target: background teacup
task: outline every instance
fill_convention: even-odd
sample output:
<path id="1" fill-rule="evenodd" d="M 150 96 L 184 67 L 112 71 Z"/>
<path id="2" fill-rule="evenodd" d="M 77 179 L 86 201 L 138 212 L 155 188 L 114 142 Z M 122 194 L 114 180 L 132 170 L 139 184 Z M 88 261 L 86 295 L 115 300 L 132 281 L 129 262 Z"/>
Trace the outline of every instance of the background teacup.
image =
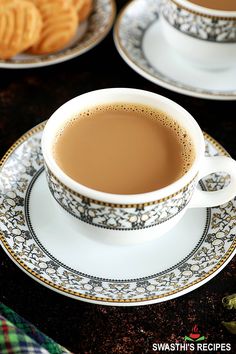
<path id="1" fill-rule="evenodd" d="M 125 88 L 112 88 L 90 92 L 77 97 L 64 104 L 49 119 L 43 132 L 42 149 L 45 162 L 46 172 L 49 188 L 51 193 L 61 210 L 69 216 L 68 222 L 76 224 L 93 237 L 97 239 L 121 244 L 141 242 L 160 236 L 176 225 L 189 207 L 209 207 L 225 203 L 236 195 L 236 162 L 228 157 L 204 157 L 205 148 L 203 134 L 195 119 L 183 108 L 176 103 L 162 96 L 147 91 Z M 137 105 L 141 104 L 164 112 L 175 120 L 180 126 L 184 128 L 191 140 L 195 151 L 195 156 L 192 165 L 182 177 L 163 188 L 146 193 L 136 194 L 112 194 L 89 188 L 77 182 L 70 177 L 58 166 L 53 153 L 55 141 L 58 134 L 67 123 L 81 112 L 106 104 L 112 105 L 117 103 Z M 202 191 L 196 188 L 199 180 L 204 176 L 217 171 L 227 172 L 231 177 L 231 182 L 224 190 L 212 192 Z"/>
<path id="2" fill-rule="evenodd" d="M 236 64 L 236 11 L 231 11 L 211 9 L 206 7 L 197 5 L 187 0 L 161 0 L 161 24 L 163 33 L 168 43 L 184 58 L 188 60 L 190 64 L 204 68 L 211 69 L 224 69 Z"/>

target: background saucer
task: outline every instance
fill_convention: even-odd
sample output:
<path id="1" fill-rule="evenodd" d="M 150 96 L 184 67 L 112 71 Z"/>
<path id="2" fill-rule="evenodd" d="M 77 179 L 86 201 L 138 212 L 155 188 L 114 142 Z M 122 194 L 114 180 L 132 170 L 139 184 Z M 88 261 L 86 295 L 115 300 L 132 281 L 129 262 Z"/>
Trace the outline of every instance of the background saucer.
<path id="1" fill-rule="evenodd" d="M 121 12 L 118 17 L 114 30 L 114 40 L 118 51 L 127 64 L 142 76 L 155 83 L 171 90 L 191 96 L 211 99 L 232 100 L 236 100 L 236 65 L 228 70 L 217 71 L 205 70 L 194 67 L 191 63 L 184 60 L 179 56 L 175 52 L 164 39 L 161 30 L 159 18 L 159 14 L 160 0 L 132 0 Z"/>

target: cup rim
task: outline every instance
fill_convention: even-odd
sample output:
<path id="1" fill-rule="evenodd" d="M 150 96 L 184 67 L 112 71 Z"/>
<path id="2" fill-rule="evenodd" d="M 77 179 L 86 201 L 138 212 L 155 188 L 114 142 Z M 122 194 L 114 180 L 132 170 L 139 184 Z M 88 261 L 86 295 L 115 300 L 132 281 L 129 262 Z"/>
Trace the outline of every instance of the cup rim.
<path id="1" fill-rule="evenodd" d="M 178 104 L 175 102 L 165 97 L 150 91 L 128 88 L 107 88 L 88 92 L 78 96 L 66 102 L 54 112 L 47 122 L 44 129 L 42 137 L 42 151 L 45 162 L 48 168 L 57 179 L 71 191 L 75 193 L 93 200 L 114 204 L 139 204 L 148 203 L 169 197 L 179 192 L 191 182 L 197 175 L 199 168 L 199 164 L 204 154 L 204 140 L 202 132 L 198 124 L 191 114 Z M 104 96 L 102 95 L 110 94 L 116 96 L 125 93 L 129 93 L 137 96 L 136 101 L 134 100 L 130 103 L 139 103 L 138 96 L 145 96 L 157 100 L 167 105 L 180 114 L 182 114 L 188 122 L 195 130 L 194 138 L 195 140 L 196 152 L 194 161 L 191 167 L 181 178 L 167 186 L 160 189 L 145 193 L 135 194 L 114 194 L 100 191 L 88 187 L 75 181 L 70 177 L 58 166 L 53 158 L 52 149 L 50 149 L 50 137 L 54 134 L 54 138 L 56 134 L 54 127 L 54 124 L 60 120 L 60 115 L 71 106 L 83 101 L 85 97 L 91 99 L 97 95 Z M 193 133 L 188 129 L 190 134 L 193 139 Z M 72 114 L 68 115 L 68 120 L 71 119 Z M 114 99 L 114 103 L 121 101 Z M 106 104 L 106 99 L 104 99 L 104 104 Z M 54 129 L 54 133 L 50 133 L 53 129 Z"/>
<path id="2" fill-rule="evenodd" d="M 191 12 L 191 11 L 198 14 L 199 15 L 204 15 L 212 17 L 229 18 L 235 18 L 236 20 L 236 11 L 232 11 L 220 10 L 204 7 L 203 6 L 192 3 L 190 1 L 186 0 L 169 0 L 172 2 L 178 5 L 184 9 Z"/>

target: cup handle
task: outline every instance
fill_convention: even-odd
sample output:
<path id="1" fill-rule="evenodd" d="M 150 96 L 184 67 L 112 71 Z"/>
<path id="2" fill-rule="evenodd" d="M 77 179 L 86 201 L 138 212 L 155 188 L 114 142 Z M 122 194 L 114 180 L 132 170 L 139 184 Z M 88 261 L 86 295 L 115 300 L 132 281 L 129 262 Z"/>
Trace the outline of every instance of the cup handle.
<path id="1" fill-rule="evenodd" d="M 201 207 L 212 207 L 224 204 L 234 198 L 236 194 L 236 161 L 229 157 L 223 156 L 217 156 L 213 157 L 204 157 L 204 160 L 202 162 L 202 166 L 199 172 L 198 181 L 202 178 L 212 173 L 221 172 L 227 172 L 230 176 L 230 182 L 228 186 L 220 190 L 216 191 L 203 191 L 199 189 L 196 189 L 190 202 L 189 206 L 190 208 Z"/>

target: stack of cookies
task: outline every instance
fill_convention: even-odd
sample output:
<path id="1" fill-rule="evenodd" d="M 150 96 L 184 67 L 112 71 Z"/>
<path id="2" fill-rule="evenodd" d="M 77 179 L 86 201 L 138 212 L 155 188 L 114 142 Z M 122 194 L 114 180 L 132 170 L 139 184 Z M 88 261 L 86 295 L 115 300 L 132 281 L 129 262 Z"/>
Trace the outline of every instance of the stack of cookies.
<path id="1" fill-rule="evenodd" d="M 92 11 L 93 5 L 93 0 L 4 0 L 0 0 L 0 59 L 8 59 L 22 52 L 26 51 L 31 54 L 42 55 L 56 52 L 64 48 L 73 38 L 80 23 L 86 20 Z"/>

